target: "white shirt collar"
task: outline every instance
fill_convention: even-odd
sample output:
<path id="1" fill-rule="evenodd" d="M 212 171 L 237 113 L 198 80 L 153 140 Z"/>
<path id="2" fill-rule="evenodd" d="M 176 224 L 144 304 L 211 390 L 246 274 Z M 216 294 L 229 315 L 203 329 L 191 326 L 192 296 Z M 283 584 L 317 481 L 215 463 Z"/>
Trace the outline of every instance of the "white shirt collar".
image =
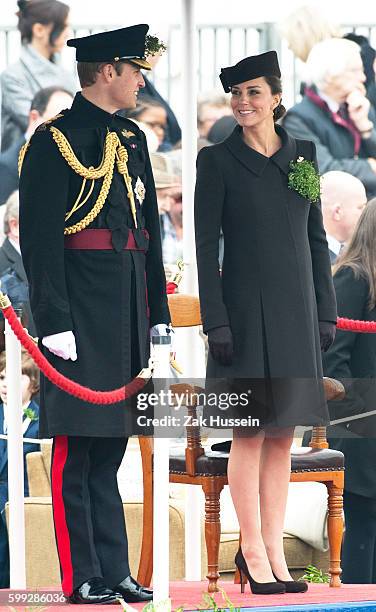
<path id="1" fill-rule="evenodd" d="M 336 254 L 334 255 L 339 255 L 339 253 L 341 249 L 342 244 L 338 240 L 331 236 L 327 234 L 326 236 L 328 244 L 329 250 Z"/>
<path id="2" fill-rule="evenodd" d="M 23 432 L 23 436 L 25 434 L 31 422 L 31 418 L 27 417 L 24 418 L 24 412 L 30 405 L 31 401 L 28 402 L 28 403 L 23 406 L 22 405 L 23 420 L 23 424 L 22 428 Z M 3 421 L 3 434 L 7 433 L 8 426 L 8 422 L 7 418 L 8 414 L 8 408 L 7 404 L 3 403 L 3 412 L 4 416 Z"/>
<path id="3" fill-rule="evenodd" d="M 318 94 L 321 98 L 323 100 L 326 102 L 330 110 L 334 113 L 338 112 L 339 108 L 340 108 L 340 104 L 328 96 L 320 90 L 318 90 Z"/>
<path id="4" fill-rule="evenodd" d="M 9 237 L 8 236 L 9 241 L 11 244 L 20 255 L 21 255 L 21 252 L 19 242 L 16 241 Z"/>

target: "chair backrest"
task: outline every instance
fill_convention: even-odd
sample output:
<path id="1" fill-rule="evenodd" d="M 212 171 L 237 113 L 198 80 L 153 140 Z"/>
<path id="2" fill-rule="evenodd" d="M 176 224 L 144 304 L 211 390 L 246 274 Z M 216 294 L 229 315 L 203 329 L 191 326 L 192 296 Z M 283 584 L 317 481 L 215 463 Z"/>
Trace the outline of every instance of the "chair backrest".
<path id="1" fill-rule="evenodd" d="M 197 296 L 184 294 L 170 294 L 168 297 L 168 302 L 171 318 L 172 327 L 192 327 L 201 325 L 201 319 L 199 298 Z"/>

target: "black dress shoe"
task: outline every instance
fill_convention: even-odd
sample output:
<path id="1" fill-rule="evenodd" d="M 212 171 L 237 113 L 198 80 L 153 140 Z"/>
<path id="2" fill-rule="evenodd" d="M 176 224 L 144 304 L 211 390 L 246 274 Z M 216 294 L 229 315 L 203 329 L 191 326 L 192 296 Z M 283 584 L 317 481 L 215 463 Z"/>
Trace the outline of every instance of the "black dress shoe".
<path id="1" fill-rule="evenodd" d="M 269 582 L 258 582 L 253 579 L 249 572 L 247 564 L 240 547 L 235 558 L 235 564 L 239 571 L 241 582 L 241 593 L 243 594 L 245 589 L 245 585 L 248 579 L 252 594 L 261 594 L 266 595 L 281 594 L 286 592 L 285 585 L 277 581 Z"/>
<path id="2" fill-rule="evenodd" d="M 273 574 L 276 580 L 284 585 L 286 589 L 286 593 L 303 593 L 307 591 L 308 590 L 308 586 L 307 582 L 290 580 L 286 581 L 280 579 L 273 573 Z"/>
<path id="3" fill-rule="evenodd" d="M 129 576 L 120 583 L 118 585 L 114 586 L 112 590 L 119 594 L 123 598 L 126 603 L 134 603 L 151 601 L 153 597 L 153 591 L 140 585 L 130 576 Z"/>
<path id="4" fill-rule="evenodd" d="M 95 577 L 90 579 L 82 584 L 74 590 L 71 596 L 67 597 L 67 601 L 72 604 L 116 604 L 120 596 L 117 593 L 107 587 L 103 581 L 103 578 Z"/>

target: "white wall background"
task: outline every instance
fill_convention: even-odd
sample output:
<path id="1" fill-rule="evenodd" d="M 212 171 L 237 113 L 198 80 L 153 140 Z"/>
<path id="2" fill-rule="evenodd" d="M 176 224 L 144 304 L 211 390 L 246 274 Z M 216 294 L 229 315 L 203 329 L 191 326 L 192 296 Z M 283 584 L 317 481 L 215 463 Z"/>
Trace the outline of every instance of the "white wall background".
<path id="1" fill-rule="evenodd" d="M 368 23 L 376 20 L 375 0 L 359 0 L 355 2 L 346 2 L 342 0 L 318 0 L 305 2 L 301 0 L 268 0 L 257 2 L 250 0 L 238 0 L 232 3 L 227 0 L 196 0 L 196 14 L 198 23 L 249 23 L 263 21 L 276 22 L 296 7 L 305 4 L 312 3 L 323 9 L 328 16 L 335 17 L 340 14 L 342 22 L 349 22 L 354 21 Z M 71 8 L 72 23 L 77 24 L 91 22 L 100 25 L 116 25 L 120 27 L 139 22 L 147 22 L 162 35 L 163 31 L 170 24 L 176 24 L 180 22 L 180 0 L 142 0 L 138 2 L 134 0 L 64 0 Z M 16 18 L 14 14 L 17 9 L 15 0 L 0 0 L 0 25 L 7 25 L 16 24 Z"/>

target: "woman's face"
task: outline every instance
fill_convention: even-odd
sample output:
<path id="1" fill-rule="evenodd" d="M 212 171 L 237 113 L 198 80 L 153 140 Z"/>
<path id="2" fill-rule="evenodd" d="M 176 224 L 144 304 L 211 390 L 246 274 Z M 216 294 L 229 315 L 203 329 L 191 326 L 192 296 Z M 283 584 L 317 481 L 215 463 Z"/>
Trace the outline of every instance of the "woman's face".
<path id="1" fill-rule="evenodd" d="M 68 17 L 63 27 L 63 29 L 56 39 L 54 39 L 52 47 L 52 52 L 55 53 L 59 53 L 65 46 L 67 41 L 71 34 L 71 31 L 70 26 L 68 22 Z M 52 26 L 51 30 L 51 32 L 53 28 Z"/>
<path id="2" fill-rule="evenodd" d="M 239 125 L 243 127 L 254 127 L 259 125 L 263 122 L 273 120 L 273 110 L 278 104 L 281 98 L 281 94 L 272 94 L 270 87 L 263 76 L 232 86 L 231 91 L 232 95 L 231 100 L 231 107 L 235 118 Z"/>
<path id="3" fill-rule="evenodd" d="M 167 125 L 167 114 L 164 108 L 160 106 L 151 106 L 145 110 L 138 118 L 139 120 L 147 125 L 154 131 L 158 138 L 159 145 L 163 142 Z"/>
<path id="4" fill-rule="evenodd" d="M 50 54 L 58 53 L 62 50 L 66 43 L 66 42 L 70 35 L 70 27 L 67 19 L 63 29 L 57 37 L 53 39 L 51 45 L 51 34 L 54 29 L 54 23 L 44 24 L 34 24 L 33 29 L 33 41 L 37 42 L 36 41 L 49 51 Z"/>

